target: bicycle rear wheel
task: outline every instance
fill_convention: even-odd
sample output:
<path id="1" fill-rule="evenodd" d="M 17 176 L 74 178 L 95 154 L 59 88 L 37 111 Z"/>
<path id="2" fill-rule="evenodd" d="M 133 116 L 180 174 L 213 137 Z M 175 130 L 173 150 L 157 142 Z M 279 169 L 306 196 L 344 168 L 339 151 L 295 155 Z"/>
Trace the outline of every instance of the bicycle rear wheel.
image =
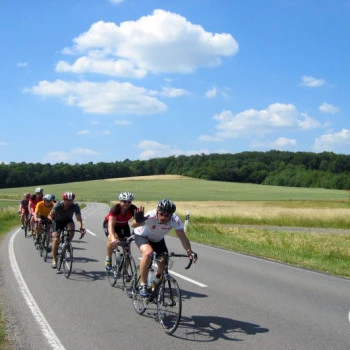
<path id="1" fill-rule="evenodd" d="M 159 291 L 157 301 L 157 305 L 158 319 L 161 326 L 168 335 L 174 333 L 178 326 L 181 316 L 182 307 L 181 292 L 179 286 L 177 282 L 173 277 L 169 276 L 169 279 L 162 282 Z"/>
<path id="2" fill-rule="evenodd" d="M 134 275 L 133 276 L 131 287 L 131 295 L 132 297 L 134 310 L 139 314 L 143 314 L 145 311 L 147 307 L 145 299 L 139 295 L 140 277 L 140 267 L 138 266 L 135 271 Z"/>
<path id="3" fill-rule="evenodd" d="M 25 238 L 27 237 L 28 233 L 29 223 L 27 218 L 25 219 L 24 228 L 24 232 Z"/>
<path id="4" fill-rule="evenodd" d="M 50 234 L 47 233 L 45 236 L 44 247 L 43 255 L 43 259 L 46 263 L 48 256 L 49 249 L 50 243 Z"/>
<path id="5" fill-rule="evenodd" d="M 128 297 L 132 297 L 131 289 L 132 291 L 132 279 L 134 274 L 136 270 L 136 264 L 133 257 L 130 255 L 125 255 L 123 269 L 122 273 L 123 277 L 123 286 L 126 293 Z"/>
<path id="6" fill-rule="evenodd" d="M 72 270 L 73 260 L 73 248 L 71 244 L 66 244 L 62 252 L 62 260 L 64 275 L 67 279 L 70 275 Z"/>
<path id="7" fill-rule="evenodd" d="M 45 246 L 46 239 L 46 235 L 45 235 L 41 233 L 39 236 L 39 241 L 38 245 L 39 247 L 39 251 L 40 257 L 43 257 Z"/>

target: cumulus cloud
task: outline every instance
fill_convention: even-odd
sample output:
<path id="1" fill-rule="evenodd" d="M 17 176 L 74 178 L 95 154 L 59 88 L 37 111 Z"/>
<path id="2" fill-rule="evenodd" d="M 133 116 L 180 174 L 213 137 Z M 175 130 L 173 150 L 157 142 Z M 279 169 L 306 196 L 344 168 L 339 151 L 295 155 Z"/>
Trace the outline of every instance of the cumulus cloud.
<path id="1" fill-rule="evenodd" d="M 339 109 L 335 106 L 331 104 L 326 103 L 322 103 L 319 107 L 319 109 L 322 113 L 331 114 L 335 114 L 339 113 Z"/>
<path id="2" fill-rule="evenodd" d="M 320 123 L 315 120 L 304 113 L 300 113 L 294 105 L 288 104 L 275 103 L 270 105 L 269 105 L 267 109 L 261 110 L 250 109 L 239 113 L 236 116 L 233 112 L 225 110 L 222 112 L 213 116 L 213 119 L 217 121 L 216 132 L 214 135 L 203 135 L 199 138 L 202 140 L 206 139 L 215 141 L 232 138 L 237 138 L 249 135 L 259 135 L 291 129 L 304 131 L 320 127 Z"/>
<path id="3" fill-rule="evenodd" d="M 202 149 L 198 151 L 185 151 L 179 148 L 175 145 L 171 145 L 163 144 L 153 141 L 149 140 L 145 140 L 140 142 L 136 147 L 142 150 L 138 158 L 144 160 L 155 158 L 174 156 L 183 155 L 205 154 L 209 154 L 209 151 L 205 149 Z"/>
<path id="4" fill-rule="evenodd" d="M 294 139 L 282 137 L 278 137 L 275 141 L 271 142 L 254 142 L 252 143 L 252 147 L 257 148 L 273 149 L 282 150 L 289 149 L 295 147 L 297 143 L 298 142 Z"/>
<path id="5" fill-rule="evenodd" d="M 331 132 L 327 134 L 322 135 L 320 138 L 316 138 L 313 147 L 314 151 L 319 152 L 326 151 L 338 153 L 348 153 L 350 148 L 350 129 L 343 129 L 339 132 Z"/>
<path id="6" fill-rule="evenodd" d="M 216 97 L 218 92 L 217 93 L 217 89 L 216 87 L 212 87 L 212 88 L 207 91 L 206 90 L 205 97 L 209 98 L 213 98 Z"/>
<path id="7" fill-rule="evenodd" d="M 85 113 L 108 114 L 130 114 L 145 115 L 163 112 L 167 110 L 166 105 L 154 97 L 144 88 L 135 86 L 130 83 L 122 83 L 114 81 L 100 82 L 90 82 L 86 81 L 76 82 L 68 82 L 60 80 L 54 82 L 42 81 L 36 86 L 24 90 L 25 93 L 31 93 L 35 95 L 46 97 L 55 97 L 60 99 L 67 105 L 81 108 Z"/>
<path id="8" fill-rule="evenodd" d="M 301 82 L 300 85 L 308 87 L 318 87 L 322 86 L 326 84 L 326 81 L 323 79 L 317 79 L 311 76 L 304 76 L 301 78 Z"/>
<path id="9" fill-rule="evenodd" d="M 135 21 L 126 21 L 118 25 L 112 22 L 99 21 L 93 24 L 88 31 L 84 32 L 73 40 L 73 46 L 65 48 L 61 53 L 81 55 L 72 65 L 66 61 L 59 61 L 55 69 L 60 72 L 67 72 L 82 73 L 87 72 L 115 76 L 142 78 L 148 73 L 192 73 L 199 67 L 206 67 L 220 65 L 223 57 L 230 57 L 238 52 L 238 44 L 231 34 L 223 33 L 213 33 L 206 31 L 202 26 L 193 24 L 181 15 L 156 8 L 151 15 L 144 16 Z"/>
<path id="10" fill-rule="evenodd" d="M 91 157 L 93 156 L 97 156 L 100 154 L 99 153 L 90 149 L 84 148 L 75 148 L 70 151 L 66 152 L 62 151 L 56 151 L 47 153 L 44 157 L 44 163 L 49 163 L 53 164 L 62 162 L 65 163 L 83 163 L 89 161 L 91 161 Z"/>

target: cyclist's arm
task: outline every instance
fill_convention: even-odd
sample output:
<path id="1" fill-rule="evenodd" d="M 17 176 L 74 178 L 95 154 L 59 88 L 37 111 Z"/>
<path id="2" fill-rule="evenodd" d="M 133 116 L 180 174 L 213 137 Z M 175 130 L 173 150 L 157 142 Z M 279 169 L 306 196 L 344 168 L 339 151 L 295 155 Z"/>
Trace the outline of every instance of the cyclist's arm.
<path id="1" fill-rule="evenodd" d="M 82 228 L 83 230 L 83 222 L 82 218 L 81 213 L 77 213 L 75 214 L 77 222 L 79 226 L 80 231 Z"/>
<path id="2" fill-rule="evenodd" d="M 187 237 L 184 231 L 184 229 L 179 229 L 174 231 L 176 232 L 176 233 L 181 242 L 181 243 L 189 257 L 191 257 L 191 255 L 197 255 L 192 251 L 190 242 Z M 195 258 L 194 262 L 196 262 L 197 258 Z"/>
<path id="3" fill-rule="evenodd" d="M 116 218 L 113 216 L 109 216 L 108 221 L 108 233 L 111 234 L 112 238 L 111 242 L 114 243 L 119 242 L 119 237 L 115 230 Z"/>

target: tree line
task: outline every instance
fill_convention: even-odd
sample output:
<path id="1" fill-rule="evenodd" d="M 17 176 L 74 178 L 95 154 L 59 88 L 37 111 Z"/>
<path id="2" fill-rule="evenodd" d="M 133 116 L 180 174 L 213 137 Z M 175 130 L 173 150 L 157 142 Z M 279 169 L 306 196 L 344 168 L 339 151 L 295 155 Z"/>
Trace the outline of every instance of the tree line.
<path id="1" fill-rule="evenodd" d="M 12 162 L 8 164 L 0 163 L 0 188 L 5 188 L 43 185 L 123 177 L 170 174 L 174 174 L 209 180 L 283 186 L 324 188 L 350 190 L 350 155 L 337 154 L 330 152 L 315 153 L 309 152 L 292 152 L 271 150 L 267 152 L 243 152 L 235 154 L 201 154 L 189 156 L 182 155 L 151 159 L 143 161 L 139 160 L 132 161 L 127 159 L 119 162 L 105 162 L 78 164 L 59 163 L 55 164 L 28 163 L 24 162 L 16 163 Z"/>

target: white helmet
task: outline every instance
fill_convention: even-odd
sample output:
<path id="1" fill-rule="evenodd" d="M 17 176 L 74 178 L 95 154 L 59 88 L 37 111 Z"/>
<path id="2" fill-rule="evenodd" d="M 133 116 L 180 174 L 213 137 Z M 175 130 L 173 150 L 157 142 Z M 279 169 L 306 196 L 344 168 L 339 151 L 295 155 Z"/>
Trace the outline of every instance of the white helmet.
<path id="1" fill-rule="evenodd" d="M 43 194 L 44 190 L 41 188 L 39 187 L 35 189 L 35 193 L 38 193 Z"/>
<path id="2" fill-rule="evenodd" d="M 120 200 L 133 201 L 134 199 L 134 195 L 130 192 L 122 192 L 121 194 L 120 192 L 119 199 Z"/>

